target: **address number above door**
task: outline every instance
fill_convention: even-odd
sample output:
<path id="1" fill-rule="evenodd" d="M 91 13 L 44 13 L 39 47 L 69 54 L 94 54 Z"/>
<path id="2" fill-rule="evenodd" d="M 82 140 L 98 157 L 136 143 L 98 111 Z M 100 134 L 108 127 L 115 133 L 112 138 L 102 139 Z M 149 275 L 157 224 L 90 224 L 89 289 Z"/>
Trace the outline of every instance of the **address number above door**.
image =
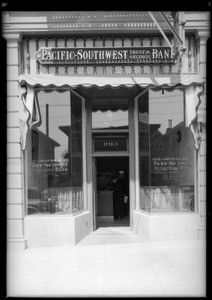
<path id="1" fill-rule="evenodd" d="M 128 151 L 128 141 L 127 136 L 112 136 L 114 137 L 108 136 L 97 136 L 99 137 L 94 137 L 94 152 L 112 152 L 117 151 L 115 152 L 122 151 Z"/>

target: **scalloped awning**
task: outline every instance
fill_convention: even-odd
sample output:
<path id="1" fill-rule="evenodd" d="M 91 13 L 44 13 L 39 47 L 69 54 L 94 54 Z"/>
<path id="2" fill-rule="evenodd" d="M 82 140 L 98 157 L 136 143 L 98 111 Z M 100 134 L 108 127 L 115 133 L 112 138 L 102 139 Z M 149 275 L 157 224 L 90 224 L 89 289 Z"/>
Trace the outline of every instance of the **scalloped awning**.
<path id="1" fill-rule="evenodd" d="M 127 87 L 133 87 L 134 85 L 138 85 L 143 88 L 148 87 L 171 87 L 180 86 L 184 87 L 188 86 L 192 84 L 202 85 L 204 82 L 202 78 L 198 75 L 193 74 L 189 75 L 176 74 L 164 75 L 155 75 L 151 74 L 139 75 L 89 75 L 91 76 L 77 75 L 70 76 L 58 75 L 47 74 L 41 75 L 29 75 L 25 74 L 19 76 L 19 81 L 20 85 L 28 84 L 33 87 L 65 87 L 65 86 L 69 87 L 76 88 L 80 86 L 88 87 L 95 86 L 102 88 L 107 86 L 116 87 L 123 85 Z"/>
<path id="2" fill-rule="evenodd" d="M 147 74 L 139 75 L 124 75 L 126 76 L 118 75 L 92 75 L 88 76 L 80 75 L 70 76 L 46 74 L 42 75 L 30 75 L 24 74 L 19 76 L 20 94 L 20 98 L 22 99 L 23 109 L 20 113 L 19 122 L 20 126 L 20 137 L 23 151 L 26 146 L 26 135 L 28 128 L 32 128 L 32 126 L 39 126 L 41 122 L 41 119 L 39 107 L 39 103 L 37 97 L 37 93 L 34 92 L 34 88 L 58 88 L 58 91 L 64 88 L 68 88 L 75 89 L 82 86 L 86 88 L 96 87 L 100 89 L 110 86 L 115 89 L 124 86 L 130 88 L 137 86 L 143 88 L 166 89 L 170 91 L 176 88 L 185 88 L 185 122 L 186 126 L 191 128 L 194 138 L 194 144 L 197 149 L 199 146 L 200 140 L 198 127 L 198 123 L 202 122 L 199 117 L 197 111 L 201 101 L 200 97 L 204 90 L 205 81 L 200 76 L 191 74 L 191 75 L 174 74 L 160 75 Z"/>

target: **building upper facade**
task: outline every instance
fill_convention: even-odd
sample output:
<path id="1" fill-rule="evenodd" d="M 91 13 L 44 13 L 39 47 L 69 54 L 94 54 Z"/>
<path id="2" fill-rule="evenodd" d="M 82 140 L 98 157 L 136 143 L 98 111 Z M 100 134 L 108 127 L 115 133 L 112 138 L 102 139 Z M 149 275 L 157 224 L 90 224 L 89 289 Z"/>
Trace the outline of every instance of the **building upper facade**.
<path id="1" fill-rule="evenodd" d="M 88 33 L 93 34 L 94 32 L 109 33 L 113 32 L 115 34 L 128 33 L 130 29 L 131 34 L 138 33 L 145 33 L 145 34 L 158 33 L 158 29 L 156 25 L 149 15 L 147 11 L 84 11 L 49 11 L 25 12 L 14 11 L 8 12 L 6 11 L 2 13 L 3 15 L 3 30 L 5 33 L 14 32 L 18 32 L 34 34 L 45 34 L 47 31 L 52 33 L 63 34 L 64 32 L 71 33 Z M 171 22 L 177 20 L 184 23 L 186 31 L 194 33 L 200 30 L 208 31 L 210 24 L 210 17 L 209 12 L 190 12 L 165 12 L 167 19 Z M 163 30 L 168 33 L 170 30 L 163 18 L 161 16 L 159 12 L 153 12 L 156 20 Z"/>
<path id="2" fill-rule="evenodd" d="M 3 35 L 6 39 L 13 37 L 17 34 L 20 43 L 21 53 L 21 64 L 19 70 L 19 74 L 48 74 L 71 75 L 138 74 L 158 74 L 199 73 L 199 38 L 209 38 L 209 12 L 165 12 L 164 14 L 169 23 L 173 25 L 177 33 L 183 41 L 183 55 L 176 55 L 175 59 L 172 63 L 167 58 L 168 54 L 166 48 L 160 53 L 160 47 L 169 47 L 168 41 L 173 47 L 175 55 L 180 49 L 179 44 L 160 12 L 151 12 L 152 16 L 146 11 L 79 11 L 21 12 L 13 11 L 9 12 L 5 11 L 3 14 Z M 108 49 L 116 51 L 108 54 L 116 58 L 115 65 L 113 60 L 107 60 L 107 57 L 96 57 L 95 63 L 88 63 L 88 59 L 89 53 L 80 52 L 82 60 L 73 60 L 72 63 L 65 63 L 60 65 L 56 65 L 47 63 L 39 63 L 35 55 L 40 49 L 45 47 L 49 48 L 60 49 L 90 49 Z M 156 60 L 152 62 L 144 52 L 136 52 L 139 47 L 146 47 L 147 51 L 149 47 L 156 47 L 154 53 Z M 127 48 L 133 50 L 132 60 L 123 59 L 125 53 L 122 51 Z M 143 59 L 138 61 L 138 56 Z M 107 55 L 103 51 L 101 55 Z"/>

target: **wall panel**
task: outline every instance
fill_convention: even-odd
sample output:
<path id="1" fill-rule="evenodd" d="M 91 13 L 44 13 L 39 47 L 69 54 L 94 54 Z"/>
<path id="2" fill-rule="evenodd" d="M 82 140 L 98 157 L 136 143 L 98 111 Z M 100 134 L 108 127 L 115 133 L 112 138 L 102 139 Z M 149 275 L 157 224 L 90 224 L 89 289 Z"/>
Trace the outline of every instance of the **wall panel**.
<path id="1" fill-rule="evenodd" d="M 22 183 L 21 174 L 10 173 L 12 174 L 8 174 L 7 177 L 7 188 L 16 189 L 22 188 Z"/>
<path id="2" fill-rule="evenodd" d="M 15 174 L 16 173 L 21 174 L 22 168 L 21 162 L 21 158 L 9 158 L 11 159 L 7 159 L 7 173 L 11 173 Z"/>
<path id="3" fill-rule="evenodd" d="M 11 219 L 7 221 L 7 234 L 8 238 L 14 238 L 12 237 L 16 238 L 15 237 L 23 236 L 23 224 L 22 220 L 11 220 Z"/>
<path id="4" fill-rule="evenodd" d="M 8 204 L 7 209 L 7 215 L 8 219 L 22 219 L 23 215 L 22 210 L 23 208 L 21 204 Z"/>
<path id="5" fill-rule="evenodd" d="M 22 193 L 21 189 L 7 189 L 7 203 L 10 204 L 21 204 L 22 202 Z"/>
<path id="6" fill-rule="evenodd" d="M 20 158 L 21 156 L 21 151 L 20 144 L 16 143 L 8 143 L 7 146 L 7 157 L 10 158 Z"/>
<path id="7" fill-rule="evenodd" d="M 9 143 L 13 142 L 11 143 L 19 143 L 20 141 L 19 132 L 19 128 L 8 128 L 7 131 L 7 142 Z"/>

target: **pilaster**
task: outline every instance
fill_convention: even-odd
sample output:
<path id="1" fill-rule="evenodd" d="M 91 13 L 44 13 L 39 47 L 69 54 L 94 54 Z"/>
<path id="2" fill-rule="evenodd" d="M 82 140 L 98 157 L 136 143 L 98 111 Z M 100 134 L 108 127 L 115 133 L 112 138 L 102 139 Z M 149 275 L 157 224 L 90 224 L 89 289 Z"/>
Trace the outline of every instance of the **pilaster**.
<path id="1" fill-rule="evenodd" d="M 207 214 L 206 207 L 206 153 L 206 97 L 206 87 L 204 92 L 201 96 L 201 103 L 198 109 L 197 113 L 198 117 L 198 121 L 200 125 L 200 131 L 202 139 L 198 153 L 198 206 L 199 215 L 198 238 L 202 240 L 206 239 L 206 218 Z M 206 82 L 206 75 L 207 53 L 207 40 L 209 36 L 208 31 L 204 31 L 200 30 L 197 35 L 199 39 L 199 59 L 198 66 L 199 74 Z"/>
<path id="2" fill-rule="evenodd" d="M 19 99 L 19 95 L 18 76 L 21 72 L 21 65 L 20 48 L 21 36 L 19 33 L 3 34 L 6 41 L 7 51 L 6 55 L 7 67 L 7 239 L 8 249 L 25 249 L 27 245 L 26 239 L 24 233 L 24 197 L 23 164 L 23 155 L 20 146 L 19 123 L 18 124 L 19 115 L 19 111 L 21 103 Z"/>

